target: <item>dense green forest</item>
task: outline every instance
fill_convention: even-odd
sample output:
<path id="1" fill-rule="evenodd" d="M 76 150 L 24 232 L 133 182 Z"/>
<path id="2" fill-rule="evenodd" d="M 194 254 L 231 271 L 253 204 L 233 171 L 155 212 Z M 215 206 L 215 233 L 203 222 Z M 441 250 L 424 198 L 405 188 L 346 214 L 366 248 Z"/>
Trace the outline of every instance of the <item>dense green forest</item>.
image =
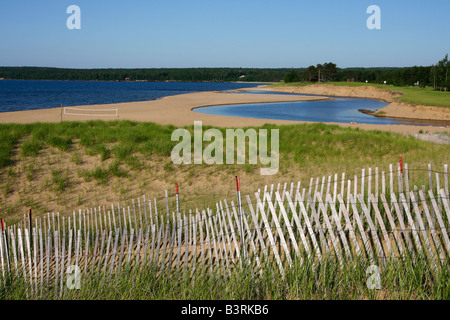
<path id="1" fill-rule="evenodd" d="M 235 68 L 153 68 L 131 69 L 69 69 L 57 68 L 35 67 L 0 67 L 0 78 L 11 79 L 42 80 L 79 80 L 102 81 L 122 81 L 126 80 L 137 81 L 205 81 L 220 82 L 243 81 L 270 82 L 277 82 L 281 80 L 289 69 L 271 69 Z"/>
<path id="2" fill-rule="evenodd" d="M 152 68 L 130 69 L 78 69 L 35 67 L 0 67 L 0 79 L 51 80 L 77 80 L 100 81 L 199 81 L 224 82 L 238 81 L 261 82 L 278 82 L 283 80 L 287 82 L 307 81 L 311 82 L 348 81 L 376 83 L 385 83 L 400 86 L 432 86 L 436 90 L 448 91 L 450 87 L 450 80 L 448 76 L 450 69 L 450 62 L 447 55 L 434 66 L 420 66 L 397 68 L 339 68 L 332 62 L 297 69 L 281 68 Z"/>

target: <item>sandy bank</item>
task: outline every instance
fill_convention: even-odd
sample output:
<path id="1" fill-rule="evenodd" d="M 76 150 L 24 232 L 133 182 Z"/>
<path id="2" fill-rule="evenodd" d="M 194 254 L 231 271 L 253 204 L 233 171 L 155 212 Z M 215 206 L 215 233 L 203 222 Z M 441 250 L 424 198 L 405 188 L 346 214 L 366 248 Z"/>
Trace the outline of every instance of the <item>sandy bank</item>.
<path id="1" fill-rule="evenodd" d="M 327 99 L 311 96 L 298 96 L 262 94 L 227 93 L 221 92 L 199 92 L 165 97 L 151 101 L 136 102 L 102 105 L 92 105 L 72 107 L 82 110 L 67 109 L 71 113 L 91 114 L 91 116 L 81 115 L 69 115 L 63 114 L 62 121 L 84 121 L 97 119 L 104 120 L 118 120 L 146 121 L 162 124 L 172 124 L 178 126 L 186 126 L 193 125 L 194 121 L 203 121 L 204 124 L 214 126 L 258 126 L 267 123 L 297 123 L 293 121 L 285 121 L 243 118 L 200 114 L 191 110 L 196 108 L 215 105 L 241 104 L 252 103 L 277 102 L 308 101 L 321 100 Z M 61 122 L 61 108 L 56 108 L 46 109 L 0 113 L 0 123 Z M 119 117 L 104 116 L 100 114 L 111 114 L 110 110 L 103 112 L 99 109 L 114 109 L 118 108 Z M 95 112 L 90 110 L 100 110 Z"/>
<path id="2" fill-rule="evenodd" d="M 339 86 L 324 84 L 315 84 L 299 87 L 294 86 L 276 87 L 260 86 L 257 90 L 268 91 L 272 91 L 294 93 L 311 94 L 331 96 L 352 97 L 375 99 L 381 100 L 387 102 L 394 102 L 396 97 L 401 96 L 401 93 L 396 93 L 386 89 L 382 89 L 375 87 L 367 86 L 353 87 Z"/>
<path id="3" fill-rule="evenodd" d="M 158 100 L 104 105 L 92 105 L 75 107 L 82 109 L 105 109 L 118 108 L 119 118 L 108 116 L 99 116 L 101 111 L 97 112 L 97 116 L 69 115 L 63 115 L 63 121 L 84 121 L 96 119 L 103 120 L 121 120 L 146 121 L 161 124 L 171 124 L 177 126 L 188 126 L 193 125 L 194 121 L 202 121 L 204 125 L 219 127 L 235 127 L 260 126 L 268 123 L 277 125 L 307 123 L 302 121 L 272 120 L 209 115 L 191 111 L 195 108 L 216 105 L 274 102 L 309 101 L 322 99 L 314 96 L 303 96 L 259 94 L 231 93 L 217 92 L 199 92 L 165 97 Z M 0 113 L 0 123 L 60 122 L 61 112 L 60 108 Z M 345 127 L 357 127 L 361 129 L 389 131 L 403 133 L 412 133 L 417 134 L 421 130 L 425 132 L 450 132 L 450 129 L 446 128 L 427 126 L 389 125 L 330 123 Z M 263 87 L 258 89 L 268 90 Z M 96 113 L 89 111 L 85 113 Z"/>

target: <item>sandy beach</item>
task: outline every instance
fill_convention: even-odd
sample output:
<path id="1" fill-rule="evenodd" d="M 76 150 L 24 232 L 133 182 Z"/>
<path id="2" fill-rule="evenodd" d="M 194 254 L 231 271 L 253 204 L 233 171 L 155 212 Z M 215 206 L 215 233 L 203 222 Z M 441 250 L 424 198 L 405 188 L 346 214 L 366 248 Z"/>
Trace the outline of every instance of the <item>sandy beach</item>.
<path id="1" fill-rule="evenodd" d="M 177 126 L 188 126 L 193 125 L 194 121 L 202 121 L 204 125 L 220 127 L 235 127 L 260 126 L 268 123 L 280 125 L 289 124 L 308 123 L 300 121 L 271 120 L 210 115 L 194 112 L 195 108 L 217 105 L 275 102 L 308 101 L 323 100 L 323 98 L 312 96 L 299 96 L 264 94 L 248 94 L 236 92 L 198 92 L 166 97 L 151 101 L 136 102 L 102 105 L 76 106 L 77 110 L 70 109 L 70 113 L 76 113 L 97 114 L 94 116 L 62 114 L 62 121 L 117 120 L 147 121 L 162 124 L 171 124 Z M 61 122 L 61 108 L 56 108 L 46 109 L 0 113 L 0 123 Z M 417 134 L 421 130 L 425 132 L 450 132 L 450 129 L 442 127 L 426 126 L 392 125 L 329 123 L 345 127 L 355 127 L 368 130 L 383 130 L 408 134 L 412 133 Z M 367 90 L 362 97 L 373 98 L 388 101 L 393 99 L 394 95 L 387 90 L 382 90 L 388 92 L 380 92 L 376 90 Z M 343 91 L 345 87 L 342 91 L 334 92 L 334 95 L 351 96 L 351 94 L 361 97 L 362 93 L 356 90 Z M 117 109 L 119 117 L 99 115 L 112 112 L 103 112 L 99 109 Z M 262 86 L 258 90 L 293 92 L 290 88 L 269 88 Z M 333 92 L 315 92 L 310 89 L 308 93 L 330 95 Z M 301 92 L 303 88 L 296 88 L 295 92 Z M 84 113 L 82 109 L 91 109 Z M 100 110 L 96 112 L 90 110 Z"/>

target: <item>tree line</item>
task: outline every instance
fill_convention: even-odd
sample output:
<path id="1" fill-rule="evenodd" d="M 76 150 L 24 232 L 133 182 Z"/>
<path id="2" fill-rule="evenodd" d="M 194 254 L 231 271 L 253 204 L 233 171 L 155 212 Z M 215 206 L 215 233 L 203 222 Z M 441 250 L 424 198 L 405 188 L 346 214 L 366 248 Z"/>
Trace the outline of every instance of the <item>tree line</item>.
<path id="1" fill-rule="evenodd" d="M 331 63 L 326 63 L 322 65 L 312 66 L 305 69 L 292 70 L 285 76 L 284 81 L 288 82 L 304 81 L 313 82 L 344 81 L 376 83 L 381 84 L 386 83 L 399 86 L 409 86 L 418 85 L 423 87 L 432 85 L 431 67 L 413 66 L 415 67 L 393 68 L 382 67 L 378 68 L 337 68 L 335 64 Z M 295 79 L 294 81 L 290 80 Z"/>
<path id="2" fill-rule="evenodd" d="M 9 79 L 38 80 L 74 80 L 97 81 L 186 81 L 198 82 L 200 81 L 221 82 L 241 81 L 272 82 L 277 82 L 284 78 L 287 69 L 283 68 L 278 69 L 234 68 L 149 68 L 127 69 L 77 69 L 57 68 L 35 67 L 0 67 L 0 78 Z"/>
<path id="3" fill-rule="evenodd" d="M 385 83 L 400 86 L 418 86 L 422 87 L 431 86 L 436 90 L 447 91 L 450 89 L 450 80 L 449 76 L 450 70 L 450 62 L 447 55 L 436 64 L 431 66 L 420 66 L 396 68 L 337 68 L 336 64 L 330 62 L 314 66 L 312 65 L 307 68 L 301 69 L 292 69 L 286 73 L 283 79 L 286 82 L 297 82 L 302 81 L 313 82 L 346 81 L 363 82 L 384 84 Z"/>
<path id="4" fill-rule="evenodd" d="M 200 81 L 219 82 L 245 81 L 252 82 L 278 82 L 284 80 L 285 83 L 302 81 L 309 82 L 347 81 L 375 83 L 381 84 L 385 83 L 400 86 L 432 86 L 435 90 L 448 91 L 450 87 L 449 73 L 450 69 L 450 62 L 447 55 L 433 66 L 420 66 L 396 68 L 392 67 L 370 68 L 338 68 L 332 61 L 322 64 L 312 65 L 307 68 L 292 69 L 288 68 L 148 68 L 126 69 L 78 69 L 35 67 L 0 67 L 0 79 L 49 80 L 74 80 L 97 81 L 183 81 L 196 82 Z"/>
<path id="5" fill-rule="evenodd" d="M 444 91 L 449 91 L 450 87 L 449 70 L 450 72 L 450 62 L 448 59 L 448 53 L 446 56 L 435 65 L 432 66 L 430 71 L 432 84 L 435 90 Z"/>

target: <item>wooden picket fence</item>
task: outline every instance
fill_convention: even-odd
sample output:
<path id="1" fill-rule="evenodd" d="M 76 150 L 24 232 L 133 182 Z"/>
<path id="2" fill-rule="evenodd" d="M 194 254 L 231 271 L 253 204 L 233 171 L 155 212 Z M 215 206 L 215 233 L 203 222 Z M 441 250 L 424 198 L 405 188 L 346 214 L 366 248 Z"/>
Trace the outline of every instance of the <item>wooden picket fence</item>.
<path id="1" fill-rule="evenodd" d="M 0 235 L 1 283 L 21 279 L 35 289 L 49 287 L 63 291 L 71 271 L 77 270 L 79 277 L 98 274 L 119 276 L 126 270 L 140 271 L 145 267 L 152 267 L 160 273 L 178 271 L 191 275 L 197 268 L 230 275 L 233 269 L 243 264 L 253 267 L 256 274 L 268 265 L 272 266 L 282 274 L 294 263 L 303 263 L 307 260 L 317 263 L 329 257 L 342 264 L 364 261 L 383 267 L 389 260 L 422 259 L 433 271 L 449 267 L 450 244 L 449 237 L 449 224 L 450 208 L 447 164 L 442 172 L 433 171 L 430 164 L 428 170 L 429 181 L 428 186 L 410 188 L 408 166 L 400 163 L 395 173 L 391 164 L 388 173 L 369 170 L 367 176 L 364 169 L 351 180 L 346 180 L 344 173 L 339 180 L 337 175 L 312 179 L 305 188 L 298 182 L 266 186 L 251 195 L 245 195 L 242 200 L 238 190 L 237 201 L 222 200 L 216 203 L 216 207 L 180 213 L 178 199 L 178 187 L 176 210 L 170 211 L 167 190 L 165 195 L 166 209 L 158 208 L 156 199 L 139 198 L 129 206 L 112 205 L 108 210 L 101 207 L 75 212 L 70 216 L 62 216 L 48 213 L 39 219 L 25 216 L 24 221 L 7 227 Z"/>

